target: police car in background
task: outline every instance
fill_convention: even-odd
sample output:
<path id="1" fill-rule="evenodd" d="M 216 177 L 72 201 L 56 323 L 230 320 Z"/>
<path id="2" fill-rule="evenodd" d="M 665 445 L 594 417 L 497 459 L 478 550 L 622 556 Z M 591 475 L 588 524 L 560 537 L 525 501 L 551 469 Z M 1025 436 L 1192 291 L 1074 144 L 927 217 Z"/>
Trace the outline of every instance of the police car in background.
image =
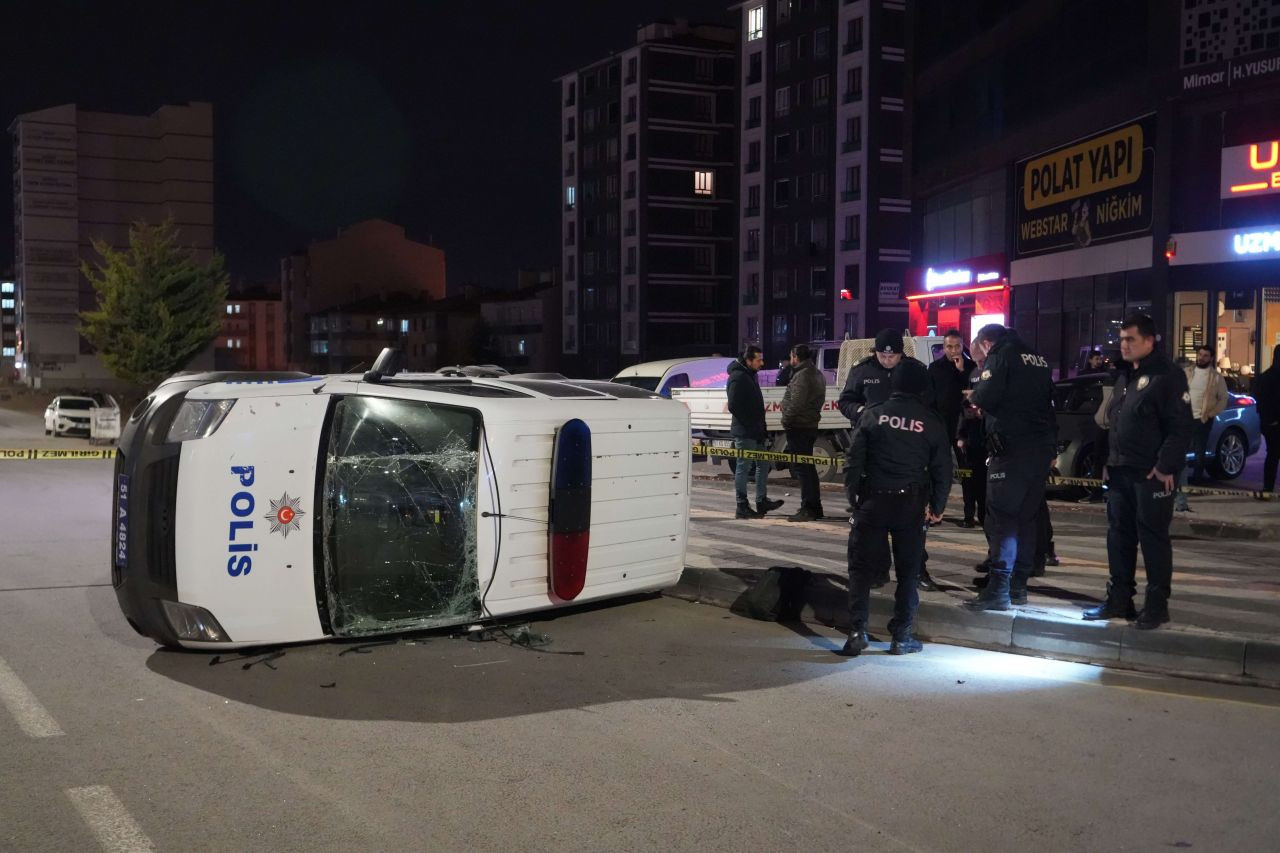
<path id="1" fill-rule="evenodd" d="M 663 588 L 677 582 L 684 565 L 689 509 L 689 419 L 686 407 L 643 390 L 597 381 L 397 373 L 393 351 L 385 351 L 368 374 L 333 375 L 212 373 L 175 376 L 160 385 L 131 415 L 122 436 L 115 472 L 112 582 L 125 617 L 138 632 L 166 646 L 218 649 L 368 635 L 460 624 Z"/>

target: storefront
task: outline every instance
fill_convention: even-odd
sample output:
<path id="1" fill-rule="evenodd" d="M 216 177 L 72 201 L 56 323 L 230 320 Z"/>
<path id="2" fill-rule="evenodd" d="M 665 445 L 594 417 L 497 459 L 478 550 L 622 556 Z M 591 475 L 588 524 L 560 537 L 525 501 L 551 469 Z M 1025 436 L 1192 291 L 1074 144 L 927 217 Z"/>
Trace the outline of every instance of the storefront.
<path id="1" fill-rule="evenodd" d="M 1208 341 L 1215 349 L 1220 370 L 1241 390 L 1247 389 L 1254 375 L 1271 366 L 1274 347 L 1280 343 L 1280 224 L 1264 224 L 1255 226 L 1172 234 L 1166 253 L 1170 266 L 1173 339 L 1169 349 L 1177 356 L 1193 358 L 1196 347 Z"/>
<path id="2" fill-rule="evenodd" d="M 935 266 L 910 268 L 908 272 L 907 300 L 909 308 L 909 329 L 913 335 L 941 335 L 952 329 L 958 329 L 967 341 L 971 341 L 978 328 L 989 323 L 1006 323 L 1009 316 L 1009 290 L 1007 260 L 1004 254 L 994 254 Z"/>

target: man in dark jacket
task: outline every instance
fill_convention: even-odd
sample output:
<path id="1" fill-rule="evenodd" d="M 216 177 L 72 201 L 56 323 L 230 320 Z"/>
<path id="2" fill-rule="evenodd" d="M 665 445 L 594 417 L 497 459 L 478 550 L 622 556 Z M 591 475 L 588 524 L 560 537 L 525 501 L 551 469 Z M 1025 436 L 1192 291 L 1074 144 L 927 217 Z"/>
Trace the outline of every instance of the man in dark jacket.
<path id="1" fill-rule="evenodd" d="M 978 331 L 977 344 L 986 350 L 986 360 L 969 400 L 984 412 L 987 446 L 991 455 L 988 470 L 986 528 L 989 544 L 989 578 L 980 595 L 965 604 L 976 610 L 1007 610 L 1014 603 L 1026 603 L 1026 582 L 1032 571 L 1037 539 L 1037 515 L 1043 501 L 1049 467 L 1055 455 L 1057 430 L 1053 406 L 1053 379 L 1047 359 L 1028 348 L 1013 330 L 991 323 Z"/>
<path id="2" fill-rule="evenodd" d="M 792 348 L 790 358 L 792 373 L 786 388 L 781 408 L 782 424 L 786 434 L 789 453 L 811 456 L 817 438 L 821 411 L 825 403 L 826 383 L 822 373 L 818 371 L 812 360 L 812 353 L 807 345 L 801 344 Z M 809 521 L 824 518 L 817 473 L 813 464 L 797 464 L 792 466 L 796 477 L 800 481 L 802 501 L 799 511 L 788 517 L 789 521 Z"/>
<path id="3" fill-rule="evenodd" d="M 727 406 L 731 416 L 731 432 L 736 450 L 766 450 L 768 440 L 763 399 L 757 375 L 764 362 L 763 353 L 759 347 L 753 345 L 746 347 L 742 357 L 731 363 L 728 369 Z M 770 500 L 767 495 L 767 480 L 770 466 L 767 461 L 738 459 L 735 466 L 735 492 L 737 500 L 736 519 L 757 518 L 783 504 L 782 500 Z M 747 499 L 747 485 L 753 470 L 755 477 L 756 506 L 752 508 Z"/>
<path id="4" fill-rule="evenodd" d="M 952 460 L 947 432 L 936 413 L 919 401 L 929 381 L 926 370 L 919 363 L 908 363 L 895 370 L 889 400 L 866 407 L 854 429 L 846 460 L 845 483 L 847 496 L 854 507 L 849 542 L 850 602 L 850 634 L 840 654 L 855 656 L 868 647 L 867 628 L 871 580 L 890 562 L 890 537 L 897 577 L 894 616 L 888 626 L 892 639 L 890 654 L 905 654 L 921 651 L 921 643 L 912 636 L 918 599 L 916 574 L 924 541 L 923 523 L 941 521 L 951 486 Z"/>
<path id="5" fill-rule="evenodd" d="M 1131 367 L 1119 375 L 1108 406 L 1109 433 L 1107 461 L 1103 479 L 1108 483 L 1108 521 L 1107 550 L 1110 576 L 1105 603 L 1084 612 L 1085 620 L 1137 619 L 1136 628 L 1150 630 L 1169 621 L 1168 602 L 1171 593 L 1172 547 L 1168 532 L 1174 509 L 1175 484 L 1184 465 L 1194 426 L 1187 375 L 1156 348 L 1156 325 L 1148 315 L 1133 315 L 1121 323 L 1121 356 Z M 1136 561 L 1140 544 L 1147 578 L 1146 596 L 1140 615 L 1134 608 Z"/>
<path id="6" fill-rule="evenodd" d="M 1266 446 L 1263 470 L 1263 492 L 1273 492 L 1276 484 L 1277 468 L 1280 464 L 1280 344 L 1274 348 L 1271 366 L 1256 377 L 1250 389 L 1257 402 L 1257 409 Z"/>
<path id="7" fill-rule="evenodd" d="M 860 411 L 863 407 L 883 402 L 889 398 L 891 378 L 896 367 L 903 362 L 921 363 L 915 359 L 904 355 L 904 341 L 900 331 L 885 328 L 876 335 L 873 353 L 860 361 L 849 371 L 837 405 L 841 413 L 853 423 L 857 423 Z M 932 405 L 932 391 L 927 385 L 921 395 L 926 405 Z"/>

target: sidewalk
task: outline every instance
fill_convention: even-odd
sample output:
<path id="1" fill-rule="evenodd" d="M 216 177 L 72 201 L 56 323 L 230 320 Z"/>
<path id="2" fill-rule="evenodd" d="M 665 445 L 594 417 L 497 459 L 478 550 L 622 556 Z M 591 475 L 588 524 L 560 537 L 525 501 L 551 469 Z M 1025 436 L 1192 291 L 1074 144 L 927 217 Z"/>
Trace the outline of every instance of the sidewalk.
<path id="1" fill-rule="evenodd" d="M 1214 538 L 1176 533 L 1174 623 L 1154 631 L 1137 631 L 1130 622 L 1085 622 L 1080 609 L 1095 603 L 1106 583 L 1104 508 L 1100 505 L 1052 503 L 1063 566 L 1050 568 L 1047 577 L 1031 579 L 1029 604 L 1004 612 L 972 612 L 959 604 L 971 596 L 972 565 L 986 551 L 981 532 L 944 524 L 929 533 L 930 569 L 943 591 L 920 594 L 917 632 L 923 639 L 1044 657 L 1280 688 L 1280 579 L 1280 548 L 1259 540 L 1224 550 Z M 732 487 L 726 482 L 705 478 L 695 481 L 695 503 L 686 571 L 669 595 L 744 612 L 746 596 L 771 565 L 797 565 L 813 571 L 802 619 L 847 630 L 847 581 L 844 546 L 847 529 L 836 494 L 827 497 L 827 509 L 838 518 L 793 525 L 779 518 L 746 523 L 732 521 Z M 1267 526 L 1260 511 L 1280 512 L 1274 503 L 1225 497 L 1212 504 L 1246 503 L 1254 511 L 1249 519 L 1229 518 L 1230 509 L 1217 509 L 1222 518 L 1181 522 L 1187 527 L 1212 527 L 1209 537 L 1246 529 L 1260 531 Z M 891 615 L 893 583 L 873 592 L 871 625 L 883 626 Z M 1211 499 L 1203 498 L 1192 504 L 1198 510 Z"/>

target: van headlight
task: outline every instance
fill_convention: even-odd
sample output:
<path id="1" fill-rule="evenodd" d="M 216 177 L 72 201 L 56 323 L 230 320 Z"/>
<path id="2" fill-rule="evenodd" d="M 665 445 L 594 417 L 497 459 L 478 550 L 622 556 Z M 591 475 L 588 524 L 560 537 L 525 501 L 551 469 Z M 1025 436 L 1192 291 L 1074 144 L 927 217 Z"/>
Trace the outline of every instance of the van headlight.
<path id="1" fill-rule="evenodd" d="M 175 443 L 206 437 L 217 429 L 235 404 L 235 399 L 213 400 L 193 400 L 187 399 L 181 404 L 167 433 L 166 442 Z"/>
<path id="2" fill-rule="evenodd" d="M 163 606 L 167 620 L 179 639 L 209 642 L 229 642 L 230 638 L 210 612 L 202 607 L 165 600 Z"/>

